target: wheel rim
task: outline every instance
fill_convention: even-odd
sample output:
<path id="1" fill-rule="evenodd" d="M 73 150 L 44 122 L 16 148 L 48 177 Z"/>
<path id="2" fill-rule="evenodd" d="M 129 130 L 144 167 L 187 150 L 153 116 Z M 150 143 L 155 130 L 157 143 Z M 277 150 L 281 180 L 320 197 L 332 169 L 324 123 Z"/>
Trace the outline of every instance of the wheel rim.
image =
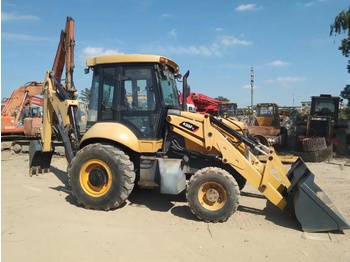
<path id="1" fill-rule="evenodd" d="M 80 183 L 84 191 L 89 195 L 93 197 L 98 197 L 102 196 L 108 192 L 111 186 L 112 182 L 112 177 L 110 168 L 102 161 L 97 159 L 93 159 L 86 162 L 82 167 L 80 171 Z"/>
<path id="2" fill-rule="evenodd" d="M 199 188 L 198 193 L 198 199 L 200 204 L 205 208 L 209 210 L 214 211 L 221 209 L 225 204 L 227 201 L 227 195 L 226 191 L 223 186 L 216 182 L 209 182 L 205 183 Z"/>

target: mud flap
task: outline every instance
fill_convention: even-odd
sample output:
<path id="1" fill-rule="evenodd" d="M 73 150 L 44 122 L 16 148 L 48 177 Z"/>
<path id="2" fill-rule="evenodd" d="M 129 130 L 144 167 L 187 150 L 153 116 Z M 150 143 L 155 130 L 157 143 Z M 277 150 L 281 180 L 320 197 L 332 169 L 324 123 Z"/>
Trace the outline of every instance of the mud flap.
<path id="1" fill-rule="evenodd" d="M 52 144 L 50 152 L 42 152 L 42 145 L 40 141 L 38 140 L 34 140 L 30 142 L 29 149 L 29 175 L 31 176 L 34 174 L 42 173 L 51 171 L 50 170 L 50 166 L 52 157 L 54 150 L 54 148 Z"/>
<path id="2" fill-rule="evenodd" d="M 288 197 L 288 206 L 293 209 L 296 216 L 304 232 L 311 232 L 334 231 L 350 228 L 349 224 L 344 217 L 325 193 L 323 190 L 314 183 L 314 175 L 307 167 L 300 157 L 292 166 L 287 176 L 291 183 L 291 186 L 287 189 Z"/>

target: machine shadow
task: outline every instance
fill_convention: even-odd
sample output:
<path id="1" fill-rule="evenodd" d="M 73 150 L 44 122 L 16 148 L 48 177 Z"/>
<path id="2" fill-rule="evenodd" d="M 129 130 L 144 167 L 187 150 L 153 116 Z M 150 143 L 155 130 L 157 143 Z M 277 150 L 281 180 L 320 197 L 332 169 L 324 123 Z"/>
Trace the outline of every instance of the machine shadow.
<path id="1" fill-rule="evenodd" d="M 174 215 L 187 220 L 200 221 L 191 211 L 187 203 L 186 194 L 185 190 L 177 195 L 173 195 L 161 194 L 159 190 L 152 190 L 142 189 L 135 186 L 126 203 L 118 208 L 122 208 L 128 205 L 134 207 L 145 207 L 153 211 L 164 212 L 170 212 Z M 247 206 L 239 205 L 238 211 L 249 213 L 256 215 L 265 216 L 265 219 L 272 222 L 277 225 L 295 230 L 302 231 L 300 224 L 295 217 L 290 216 L 283 212 L 267 200 L 265 209 L 259 209 Z M 63 186 L 49 187 L 54 190 L 66 193 L 66 201 L 72 205 L 79 207 L 81 206 L 73 195 L 71 188 L 69 185 L 69 177 L 67 172 L 52 166 L 51 167 L 51 172 L 62 182 Z M 265 198 L 263 195 L 242 191 L 241 196 L 246 197 Z"/>
<path id="2" fill-rule="evenodd" d="M 300 231 L 302 231 L 301 225 L 300 224 L 295 216 L 288 215 L 288 214 L 284 212 L 274 205 L 269 201 L 263 195 L 247 192 L 241 192 L 241 196 L 248 197 L 258 198 L 262 199 L 266 199 L 266 205 L 263 209 L 259 209 L 251 207 L 240 205 L 237 210 L 241 212 L 252 213 L 250 214 L 265 216 L 266 220 L 271 222 L 282 227 L 288 228 Z"/>
<path id="3" fill-rule="evenodd" d="M 177 195 L 170 195 L 162 194 L 157 190 L 151 190 L 141 189 L 135 186 L 126 203 L 118 208 L 122 208 L 127 205 L 135 207 L 146 207 L 153 211 L 163 212 L 167 212 L 169 211 L 173 214 L 184 219 L 195 220 L 200 221 L 192 213 L 189 208 L 187 204 L 186 196 L 184 191 Z M 79 207 L 81 206 L 73 195 L 72 190 L 69 184 L 69 177 L 67 172 L 57 168 L 51 165 L 50 169 L 53 174 L 62 182 L 63 186 L 51 187 L 50 188 L 57 191 L 67 193 L 66 201 L 72 205 Z"/>
<path id="4" fill-rule="evenodd" d="M 252 193 L 248 192 L 241 191 L 240 194 L 241 196 L 252 197 L 256 198 L 265 199 L 265 197 L 263 195 L 259 194 Z"/>
<path id="5" fill-rule="evenodd" d="M 69 177 L 67 172 L 57 168 L 53 166 L 50 166 L 50 169 L 53 174 L 66 186 L 69 186 Z"/>
<path id="6" fill-rule="evenodd" d="M 152 190 L 142 189 L 135 187 L 133 191 L 130 195 L 128 199 L 130 206 L 142 207 L 146 207 L 153 211 L 166 212 L 170 211 L 174 215 L 188 220 L 192 220 L 199 221 L 199 220 L 191 211 L 187 204 L 186 195 L 185 190 L 180 193 L 181 194 L 175 195 L 161 194 L 159 190 Z"/>
<path id="7" fill-rule="evenodd" d="M 265 215 L 265 219 L 272 222 L 277 225 L 281 226 L 282 227 L 288 228 L 300 231 L 302 231 L 302 230 L 301 226 L 296 217 L 288 214 L 284 212 L 274 205 L 269 201 L 268 200 L 266 206 L 264 209 Z"/>
<path id="8" fill-rule="evenodd" d="M 50 169 L 53 174 L 62 182 L 63 186 L 51 187 L 50 188 L 57 191 L 61 192 L 65 192 L 67 194 L 66 198 L 65 198 L 67 202 L 75 206 L 80 207 L 82 206 L 77 202 L 77 201 L 75 197 L 73 196 L 71 188 L 69 184 L 69 177 L 67 172 L 52 166 L 51 165 Z"/>

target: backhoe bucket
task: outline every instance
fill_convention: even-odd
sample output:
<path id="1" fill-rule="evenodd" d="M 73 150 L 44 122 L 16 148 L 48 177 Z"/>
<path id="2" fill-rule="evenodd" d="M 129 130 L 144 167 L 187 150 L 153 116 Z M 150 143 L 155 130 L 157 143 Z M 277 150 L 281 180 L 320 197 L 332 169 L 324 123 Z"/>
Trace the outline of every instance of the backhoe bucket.
<path id="1" fill-rule="evenodd" d="M 294 210 L 296 216 L 302 227 L 303 231 L 309 232 L 335 231 L 350 228 L 349 224 L 344 217 L 325 193 L 314 182 L 314 175 L 307 167 L 300 157 L 293 165 L 287 175 L 292 185 L 287 189 L 288 197 L 288 203 Z"/>
<path id="2" fill-rule="evenodd" d="M 54 150 L 53 145 L 51 145 L 51 149 L 50 152 L 43 152 L 42 150 L 42 146 L 39 140 L 34 140 L 30 142 L 29 149 L 29 173 L 31 177 L 34 174 L 49 172 L 50 172 L 50 166 L 52 157 Z"/>

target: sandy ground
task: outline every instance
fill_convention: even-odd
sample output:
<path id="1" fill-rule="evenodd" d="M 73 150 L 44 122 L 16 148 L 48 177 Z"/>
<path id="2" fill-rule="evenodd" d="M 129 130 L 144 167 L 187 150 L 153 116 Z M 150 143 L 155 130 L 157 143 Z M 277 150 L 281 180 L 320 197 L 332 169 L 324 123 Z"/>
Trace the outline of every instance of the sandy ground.
<path id="1" fill-rule="evenodd" d="M 1 205 L 2 261 L 153 261 L 310 261 L 350 261 L 350 230 L 334 233 L 304 233 L 296 220 L 287 216 L 269 203 L 258 191 L 248 185 L 241 191 L 240 208 L 226 223 L 205 223 L 200 221 L 191 213 L 183 193 L 177 196 L 161 195 L 155 191 L 137 190 L 132 193 L 124 207 L 108 212 L 87 210 L 80 207 L 70 193 L 66 168 L 66 162 L 64 158 L 55 157 L 52 162 L 52 173 L 29 177 L 28 172 L 28 155 L 15 155 L 3 150 L 1 156 L 2 201 Z M 308 163 L 309 168 L 316 174 L 315 182 L 323 189 L 350 222 L 350 172 L 349 159 L 338 159 L 330 163 Z"/>

